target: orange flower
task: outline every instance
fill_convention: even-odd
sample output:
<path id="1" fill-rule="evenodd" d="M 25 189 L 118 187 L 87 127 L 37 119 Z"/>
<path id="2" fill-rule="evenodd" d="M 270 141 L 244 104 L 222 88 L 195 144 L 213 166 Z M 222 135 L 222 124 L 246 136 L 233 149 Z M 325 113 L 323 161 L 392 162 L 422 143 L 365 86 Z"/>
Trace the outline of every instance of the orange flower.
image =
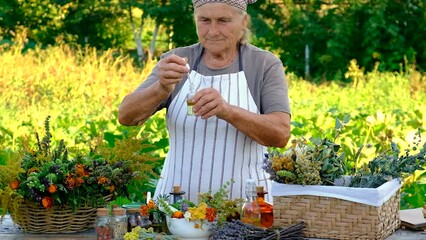
<path id="1" fill-rule="evenodd" d="M 20 181 L 16 179 L 15 179 L 10 183 L 10 187 L 14 190 L 18 189 L 20 184 Z"/>
<path id="2" fill-rule="evenodd" d="M 143 205 L 141 205 L 140 210 L 142 216 L 147 216 L 149 215 L 149 211 L 152 209 L 156 209 L 158 207 L 155 204 L 155 203 L 151 198 L 148 203 L 149 204 Z"/>
<path id="3" fill-rule="evenodd" d="M 77 185 L 76 180 L 71 174 L 67 174 L 65 182 L 66 186 L 70 189 L 74 189 Z"/>
<path id="4" fill-rule="evenodd" d="M 76 175 L 79 177 L 88 176 L 89 174 L 85 171 L 84 166 L 83 164 L 77 164 L 76 167 Z"/>
<path id="5" fill-rule="evenodd" d="M 110 192 L 114 192 L 115 190 L 115 186 L 113 185 L 112 184 L 109 188 Z"/>
<path id="6" fill-rule="evenodd" d="M 76 180 L 77 187 L 83 184 L 84 184 L 84 179 L 81 177 L 77 177 Z"/>
<path id="7" fill-rule="evenodd" d="M 104 184 L 108 182 L 108 178 L 107 178 L 103 176 L 98 179 L 98 184 Z"/>
<path id="8" fill-rule="evenodd" d="M 51 184 L 50 186 L 49 184 L 48 191 L 50 193 L 55 193 L 57 190 L 57 186 L 55 184 Z"/>
<path id="9" fill-rule="evenodd" d="M 215 220 L 216 216 L 216 209 L 209 207 L 206 210 L 206 218 L 209 222 L 213 222 Z"/>
<path id="10" fill-rule="evenodd" d="M 46 209 L 50 209 L 48 208 L 52 207 L 54 199 L 52 197 L 48 196 L 44 197 L 42 199 L 42 204 Z"/>
<path id="11" fill-rule="evenodd" d="M 147 205 L 148 207 L 148 209 L 155 209 L 156 207 L 155 202 L 151 199 L 150 199 Z"/>
<path id="12" fill-rule="evenodd" d="M 144 216 L 148 216 L 149 214 L 149 209 L 147 205 L 141 205 L 140 210 L 141 215 Z"/>
<path id="13" fill-rule="evenodd" d="M 184 213 L 180 211 L 177 211 L 173 213 L 171 217 L 174 218 L 184 218 Z"/>

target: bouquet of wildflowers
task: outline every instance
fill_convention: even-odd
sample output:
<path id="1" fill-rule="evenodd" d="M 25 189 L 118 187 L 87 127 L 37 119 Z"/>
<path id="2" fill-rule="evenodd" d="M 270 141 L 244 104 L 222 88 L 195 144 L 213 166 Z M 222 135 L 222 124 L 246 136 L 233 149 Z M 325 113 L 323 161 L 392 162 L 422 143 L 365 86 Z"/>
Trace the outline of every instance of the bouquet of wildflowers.
<path id="1" fill-rule="evenodd" d="M 223 224 L 228 220 L 235 218 L 239 218 L 241 210 L 241 206 L 244 200 L 239 198 L 235 199 L 228 199 L 228 188 L 232 181 L 228 181 L 217 192 L 213 193 L 212 192 L 200 193 L 198 197 L 198 205 L 185 199 L 176 203 L 169 204 L 168 196 L 160 196 L 157 200 L 158 209 L 171 218 L 184 218 L 189 221 L 198 222 L 198 220 L 201 224 L 194 223 L 194 228 L 202 228 L 203 222 L 214 222 L 219 226 Z"/>
<path id="2" fill-rule="evenodd" d="M 52 137 L 50 132 L 49 117 L 45 120 L 45 131 L 46 135 L 40 140 L 37 134 L 37 148 L 34 150 L 28 147 L 23 151 L 20 163 L 20 167 L 18 173 L 12 180 L 10 184 L 10 195 L 23 199 L 27 199 L 41 205 L 45 208 L 48 209 L 55 205 L 60 206 L 66 205 L 75 209 L 81 206 L 88 204 L 95 206 L 99 204 L 103 204 L 106 196 L 126 195 L 127 191 L 126 184 L 133 179 L 133 172 L 128 161 L 124 161 L 110 162 L 101 155 L 92 152 L 86 155 L 77 154 L 76 158 L 71 158 L 63 140 L 61 140 L 54 148 L 51 141 Z"/>

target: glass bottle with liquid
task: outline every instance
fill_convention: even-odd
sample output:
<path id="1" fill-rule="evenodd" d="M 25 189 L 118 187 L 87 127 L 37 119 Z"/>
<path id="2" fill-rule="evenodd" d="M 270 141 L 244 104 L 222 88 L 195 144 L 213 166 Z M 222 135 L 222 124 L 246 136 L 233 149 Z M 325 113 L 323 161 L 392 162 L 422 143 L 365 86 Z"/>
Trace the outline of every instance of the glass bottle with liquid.
<path id="1" fill-rule="evenodd" d="M 261 220 L 261 213 L 260 208 L 256 200 L 257 196 L 256 191 L 256 184 L 254 180 L 253 179 L 249 179 L 247 180 L 246 181 L 246 188 L 245 186 L 246 199 L 244 203 L 242 208 L 241 219 L 242 222 L 254 225 L 255 226 L 260 226 Z"/>
<path id="2" fill-rule="evenodd" d="M 257 198 L 256 200 L 260 208 L 261 214 L 261 227 L 267 228 L 271 228 L 273 225 L 274 219 L 273 210 L 273 205 L 265 201 L 265 195 L 268 193 L 264 191 L 264 187 L 262 186 L 257 186 L 256 189 L 257 194 Z"/>
<path id="3" fill-rule="evenodd" d="M 187 115 L 193 116 L 193 114 L 194 116 L 193 107 L 195 103 L 191 100 L 194 95 L 195 95 L 195 91 L 191 88 L 189 94 L 188 92 L 186 100 L 187 102 Z"/>

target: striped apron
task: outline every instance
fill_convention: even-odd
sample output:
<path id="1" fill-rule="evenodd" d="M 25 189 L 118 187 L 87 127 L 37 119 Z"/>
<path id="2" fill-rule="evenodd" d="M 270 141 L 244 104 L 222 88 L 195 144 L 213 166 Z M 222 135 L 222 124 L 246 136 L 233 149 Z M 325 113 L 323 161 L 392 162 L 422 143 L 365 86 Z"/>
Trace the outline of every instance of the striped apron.
<path id="1" fill-rule="evenodd" d="M 169 133 L 170 147 L 156 188 L 155 197 L 161 194 L 167 194 L 171 192 L 173 186 L 180 185 L 182 190 L 186 192 L 186 198 L 196 203 L 198 193 L 215 192 L 228 181 L 233 181 L 229 188 L 229 195 L 230 199 L 239 198 L 245 198 L 245 181 L 250 178 L 255 179 L 256 183 L 265 187 L 265 192 L 270 189 L 269 177 L 262 168 L 263 162 L 263 155 L 266 151 L 266 148 L 245 135 L 230 124 L 214 116 L 208 119 L 187 115 L 186 96 L 190 89 L 190 82 L 186 81 L 180 91 L 170 104 L 167 113 L 167 126 Z M 230 74 L 211 76 L 204 76 L 192 69 L 190 75 L 195 89 L 214 88 L 219 91 L 224 99 L 229 103 L 255 113 L 259 113 L 248 86 L 242 67 L 241 53 L 239 59 L 239 72 Z M 196 69 L 201 59 L 202 53 L 197 60 L 193 69 Z"/>

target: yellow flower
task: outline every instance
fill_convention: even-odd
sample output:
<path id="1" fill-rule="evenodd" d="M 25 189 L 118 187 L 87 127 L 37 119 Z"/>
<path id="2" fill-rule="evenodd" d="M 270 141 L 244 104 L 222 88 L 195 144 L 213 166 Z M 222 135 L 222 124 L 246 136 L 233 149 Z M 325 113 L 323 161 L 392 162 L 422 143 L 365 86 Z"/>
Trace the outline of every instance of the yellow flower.
<path id="1" fill-rule="evenodd" d="M 273 156 L 272 162 L 272 166 L 273 170 L 277 171 L 284 170 L 293 171 L 294 169 L 294 162 L 290 156 Z"/>
<path id="2" fill-rule="evenodd" d="M 207 204 L 203 202 L 204 203 L 200 203 L 197 207 L 189 207 L 188 209 L 189 214 L 190 212 L 191 220 L 204 220 L 206 217 L 207 209 L 208 205 Z"/>

